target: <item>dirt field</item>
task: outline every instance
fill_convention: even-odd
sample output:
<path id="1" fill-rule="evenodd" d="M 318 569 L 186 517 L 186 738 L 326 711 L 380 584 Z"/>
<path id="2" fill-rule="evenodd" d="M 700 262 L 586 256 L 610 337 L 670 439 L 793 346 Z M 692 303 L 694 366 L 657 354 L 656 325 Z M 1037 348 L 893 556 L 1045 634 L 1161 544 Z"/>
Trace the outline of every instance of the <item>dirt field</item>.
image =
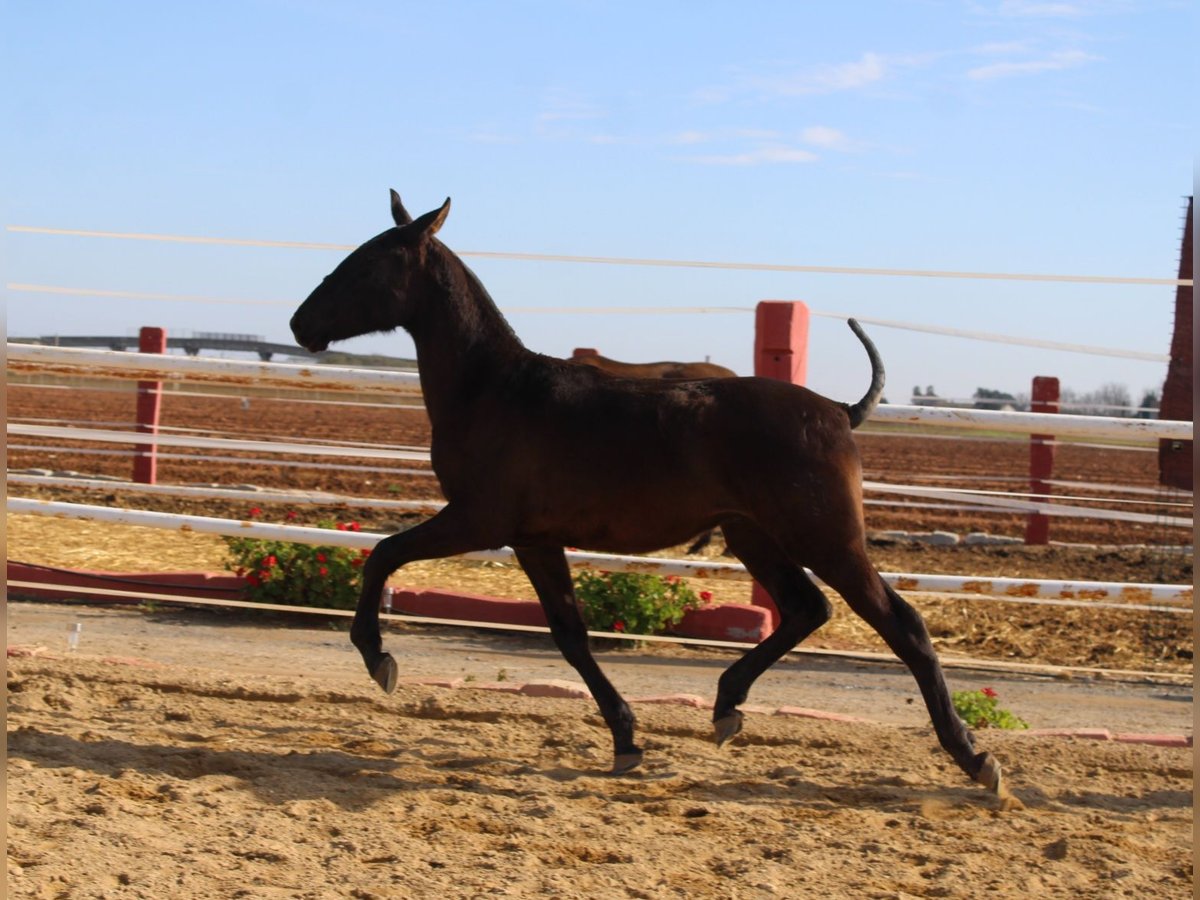
<path id="1" fill-rule="evenodd" d="M 992 796 L 967 782 L 936 745 L 928 728 L 843 723 L 751 713 L 746 731 L 721 751 L 711 741 L 707 710 L 677 705 L 635 704 L 648 760 L 642 770 L 617 778 L 605 775 L 612 746 L 589 701 L 403 684 L 388 698 L 367 681 L 340 636 L 285 630 L 247 642 L 238 629 L 215 641 L 210 628 L 127 629 L 106 645 L 142 657 L 109 656 L 92 618 L 86 628 L 86 652 L 8 659 L 8 896 L 27 898 L 473 898 L 877 898 L 1001 896 L 1183 898 L 1191 889 L 1192 753 L 1180 748 L 987 732 L 979 740 L 1001 760 L 1024 810 L 1001 812 Z"/>

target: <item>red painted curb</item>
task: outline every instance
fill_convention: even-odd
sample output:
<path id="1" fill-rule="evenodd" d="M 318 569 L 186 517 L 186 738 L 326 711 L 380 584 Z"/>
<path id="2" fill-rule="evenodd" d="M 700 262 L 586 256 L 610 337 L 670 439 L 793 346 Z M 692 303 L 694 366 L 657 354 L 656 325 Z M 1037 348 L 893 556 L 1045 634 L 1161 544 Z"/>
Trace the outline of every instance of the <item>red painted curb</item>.
<path id="1" fill-rule="evenodd" d="M 12 593 L 42 599 L 76 599 L 89 598 L 111 602 L 138 602 L 136 598 L 115 598 L 89 592 L 88 588 L 135 591 L 140 587 L 156 594 L 167 588 L 183 597 L 234 599 L 240 596 L 245 581 L 235 575 L 202 572 L 116 573 L 93 570 L 48 570 L 11 561 L 7 561 L 7 576 L 9 580 L 46 583 L 53 586 L 45 588 L 16 588 Z"/>
<path id="2" fill-rule="evenodd" d="M 1160 734 L 1119 733 L 1112 736 L 1115 742 L 1144 744 L 1168 747 L 1193 747 L 1193 736 Z"/>
<path id="3" fill-rule="evenodd" d="M 155 593 L 169 591 L 183 597 L 234 599 L 241 597 L 244 581 L 233 574 L 196 572 L 139 573 L 116 573 L 91 570 L 48 570 L 9 561 L 7 565 L 8 580 L 47 583 L 47 588 L 16 588 L 14 593 L 39 599 L 93 599 L 108 602 L 138 602 L 137 598 L 116 598 L 88 592 L 88 587 L 135 591 L 141 586 Z M 547 622 L 540 604 L 535 600 L 507 599 L 440 589 L 411 590 L 393 587 L 392 612 L 427 617 L 525 626 L 546 627 Z M 741 604 L 725 604 L 689 611 L 673 632 L 682 637 L 757 643 L 771 632 L 770 613 L 762 608 Z"/>

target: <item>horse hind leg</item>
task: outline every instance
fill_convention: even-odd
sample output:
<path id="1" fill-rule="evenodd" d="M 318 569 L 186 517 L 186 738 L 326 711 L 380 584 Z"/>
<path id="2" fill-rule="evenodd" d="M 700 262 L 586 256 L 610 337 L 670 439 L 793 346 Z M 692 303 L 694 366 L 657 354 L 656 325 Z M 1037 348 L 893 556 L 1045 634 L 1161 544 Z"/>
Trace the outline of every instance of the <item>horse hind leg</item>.
<path id="1" fill-rule="evenodd" d="M 744 716 L 737 707 L 745 702 L 753 682 L 782 657 L 827 621 L 832 613 L 829 602 L 801 567 L 792 562 L 769 535 L 746 521 L 725 525 L 724 533 L 729 550 L 742 561 L 758 583 L 771 595 L 780 613 L 779 627 L 727 669 L 719 679 L 713 718 L 716 742 L 719 746 L 741 730 Z"/>
<path id="2" fill-rule="evenodd" d="M 849 555 L 838 565 L 824 566 L 815 573 L 841 594 L 853 611 L 870 624 L 913 675 L 920 689 L 940 744 L 967 775 L 1013 806 L 1020 804 L 1005 788 L 1000 765 L 990 753 L 975 751 L 973 735 L 955 711 L 940 663 L 921 615 L 887 584 L 863 555 Z"/>

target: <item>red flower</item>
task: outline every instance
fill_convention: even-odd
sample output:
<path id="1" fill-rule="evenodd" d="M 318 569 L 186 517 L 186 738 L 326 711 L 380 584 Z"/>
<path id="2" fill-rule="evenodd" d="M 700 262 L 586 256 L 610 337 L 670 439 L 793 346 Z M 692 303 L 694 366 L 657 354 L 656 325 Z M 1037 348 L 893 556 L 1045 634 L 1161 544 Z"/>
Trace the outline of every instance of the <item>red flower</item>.
<path id="1" fill-rule="evenodd" d="M 357 522 L 351 522 L 347 524 L 347 529 L 353 532 L 357 532 L 361 531 L 361 525 Z"/>
<path id="2" fill-rule="evenodd" d="M 247 581 L 251 586 L 255 587 L 259 586 L 260 582 L 259 578 L 254 574 L 252 573 L 245 576 Z"/>
<path id="3" fill-rule="evenodd" d="M 328 568 L 324 566 L 321 566 L 318 571 L 321 576 L 328 576 L 329 572 Z"/>
<path id="4" fill-rule="evenodd" d="M 371 549 L 364 549 L 366 548 L 360 550 L 360 556 L 365 559 L 371 555 Z"/>
<path id="5" fill-rule="evenodd" d="M 277 566 L 277 557 L 273 555 L 269 555 L 263 559 L 262 563 L 264 567 L 268 569 Z"/>
<path id="6" fill-rule="evenodd" d="M 252 507 L 248 513 L 250 518 L 254 518 L 260 516 L 262 512 L 261 508 L 257 507 Z"/>
<path id="7" fill-rule="evenodd" d="M 343 523 L 336 523 L 336 530 L 343 531 L 347 530 L 347 526 Z"/>
<path id="8" fill-rule="evenodd" d="M 710 592 L 706 591 L 702 591 L 699 593 L 699 597 L 702 602 L 710 602 L 714 596 Z"/>
<path id="9" fill-rule="evenodd" d="M 625 624 L 621 621 L 618 620 L 613 623 L 612 627 L 615 632 L 625 632 Z"/>
<path id="10" fill-rule="evenodd" d="M 350 563 L 352 567 L 360 567 L 363 565 L 363 561 L 361 558 L 351 559 Z"/>
<path id="11" fill-rule="evenodd" d="M 316 555 L 316 561 L 323 563 L 327 561 L 326 555 L 318 552 Z"/>
<path id="12" fill-rule="evenodd" d="M 271 576 L 271 571 L 264 569 L 258 572 L 258 577 L 261 582 L 265 582 L 270 580 Z"/>
<path id="13" fill-rule="evenodd" d="M 290 510 L 286 513 L 285 517 L 289 522 L 298 518 L 298 514 L 295 510 Z"/>
<path id="14" fill-rule="evenodd" d="M 993 699 L 999 696 L 996 691 L 989 687 L 984 687 L 981 692 L 985 697 Z"/>
<path id="15" fill-rule="evenodd" d="M 238 567 L 235 572 L 236 576 L 240 578 L 246 576 L 246 570 L 242 567 Z"/>

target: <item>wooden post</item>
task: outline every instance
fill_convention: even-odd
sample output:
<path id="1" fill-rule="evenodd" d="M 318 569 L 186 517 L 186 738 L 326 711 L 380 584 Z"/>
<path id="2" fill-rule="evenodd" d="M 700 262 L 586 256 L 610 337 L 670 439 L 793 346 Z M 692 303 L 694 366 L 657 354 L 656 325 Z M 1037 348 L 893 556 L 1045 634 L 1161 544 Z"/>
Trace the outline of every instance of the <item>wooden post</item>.
<path id="1" fill-rule="evenodd" d="M 1053 475 L 1054 439 L 1053 435 L 1033 434 L 1030 439 L 1030 493 L 1050 497 L 1051 487 L 1047 482 Z M 1059 379 L 1054 377 L 1038 376 L 1033 379 L 1031 394 L 1031 412 L 1057 413 L 1059 409 L 1060 390 Z M 1048 543 L 1049 533 L 1049 517 L 1036 513 L 1031 513 L 1027 522 L 1025 542 L 1030 545 L 1044 545 Z"/>
<path id="2" fill-rule="evenodd" d="M 761 301 L 756 307 L 756 326 L 754 371 L 756 376 L 772 378 L 800 385 L 805 384 L 807 368 L 807 348 L 809 325 L 809 310 L 802 301 Z M 780 616 L 777 606 L 766 590 L 756 582 L 752 585 L 751 604 L 765 608 L 770 614 L 769 633 L 780 625 Z"/>
<path id="3" fill-rule="evenodd" d="M 161 407 L 162 381 L 139 381 L 137 391 L 137 431 L 152 434 L 157 433 Z M 156 481 L 156 444 L 135 444 L 133 472 L 133 482 L 153 485 Z M 165 353 L 167 349 L 167 337 L 165 329 L 154 327 L 141 327 L 139 334 L 139 353 Z"/>

